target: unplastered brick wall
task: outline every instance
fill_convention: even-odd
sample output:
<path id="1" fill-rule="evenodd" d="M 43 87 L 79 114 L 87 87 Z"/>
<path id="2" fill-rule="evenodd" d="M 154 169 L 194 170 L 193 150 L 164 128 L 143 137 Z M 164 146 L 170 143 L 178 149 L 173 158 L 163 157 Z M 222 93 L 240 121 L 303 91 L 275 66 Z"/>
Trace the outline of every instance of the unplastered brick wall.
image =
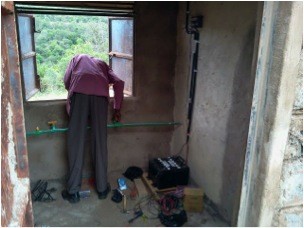
<path id="1" fill-rule="evenodd" d="M 293 110 L 291 118 L 288 141 L 285 152 L 282 170 L 280 186 L 280 198 L 275 216 L 273 222 L 273 226 L 303 227 L 303 64 L 303 51 L 302 49 L 299 70 L 297 77 L 296 88 L 296 95 L 293 107 Z"/>

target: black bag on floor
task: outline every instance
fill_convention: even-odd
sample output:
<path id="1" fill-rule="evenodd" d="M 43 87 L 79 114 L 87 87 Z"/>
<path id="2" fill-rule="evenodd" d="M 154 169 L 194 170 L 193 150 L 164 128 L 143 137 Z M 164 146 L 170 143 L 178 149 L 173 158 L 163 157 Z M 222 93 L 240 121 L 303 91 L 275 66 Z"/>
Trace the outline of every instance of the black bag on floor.
<path id="1" fill-rule="evenodd" d="M 143 170 L 141 168 L 134 166 L 132 166 L 128 168 L 127 169 L 123 174 L 124 176 L 132 181 L 137 178 L 140 178 L 142 175 L 143 174 Z"/>

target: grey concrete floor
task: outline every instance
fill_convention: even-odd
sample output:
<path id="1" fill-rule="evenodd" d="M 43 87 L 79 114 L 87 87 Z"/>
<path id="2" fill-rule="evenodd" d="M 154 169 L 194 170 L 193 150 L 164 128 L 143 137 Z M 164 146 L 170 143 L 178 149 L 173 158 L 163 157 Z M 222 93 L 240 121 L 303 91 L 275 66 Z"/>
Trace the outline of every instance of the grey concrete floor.
<path id="1" fill-rule="evenodd" d="M 44 227 L 62 227 L 66 226 L 73 227 L 124 227 L 128 226 L 141 227 L 152 227 L 163 226 L 158 219 L 152 219 L 158 213 L 153 206 L 143 206 L 142 208 L 145 215 L 151 218 L 139 218 L 129 225 L 128 220 L 132 218 L 134 215 L 132 210 L 137 201 L 129 199 L 127 201 L 127 205 L 128 213 L 122 213 L 122 203 L 117 204 L 111 201 L 112 192 L 108 196 L 106 200 L 99 200 L 97 195 L 94 189 L 91 185 L 84 183 L 81 189 L 91 191 L 90 197 L 82 199 L 79 203 L 71 204 L 67 201 L 63 200 L 61 196 L 61 192 L 64 188 L 64 183 L 61 181 L 48 181 L 48 189 L 53 187 L 58 190 L 51 195 L 57 200 L 50 202 L 33 202 L 34 218 L 35 226 Z M 187 213 L 188 221 L 184 226 L 196 227 L 200 226 L 211 227 L 227 226 L 228 225 L 218 218 L 211 217 L 206 211 L 199 213 Z M 116 182 L 117 178 L 112 176 L 110 180 L 112 188 L 116 188 L 117 186 Z"/>

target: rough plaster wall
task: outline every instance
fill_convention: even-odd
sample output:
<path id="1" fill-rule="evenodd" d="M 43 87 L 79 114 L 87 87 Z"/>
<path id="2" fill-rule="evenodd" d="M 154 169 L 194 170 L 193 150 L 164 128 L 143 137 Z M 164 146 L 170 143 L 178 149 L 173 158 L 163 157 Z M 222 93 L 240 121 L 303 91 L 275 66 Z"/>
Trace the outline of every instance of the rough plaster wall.
<path id="1" fill-rule="evenodd" d="M 62 178 L 66 174 L 67 168 L 66 141 L 66 133 L 59 133 L 57 134 L 53 134 L 30 137 L 27 137 L 28 151 L 31 181 L 36 181 L 40 179 L 53 179 Z M 66 114 L 64 102 L 56 101 L 58 102 L 41 102 L 25 103 L 24 107 L 26 131 L 34 131 L 38 127 L 41 129 L 49 129 L 48 121 L 56 120 L 57 122 L 56 126 L 59 128 L 66 128 L 68 123 L 68 119 Z"/>
<path id="2" fill-rule="evenodd" d="M 176 3 L 164 2 L 136 2 L 135 7 L 136 16 L 135 21 L 135 56 L 134 69 L 135 97 L 124 100 L 122 111 L 122 122 L 139 122 L 172 121 L 174 100 L 173 82 L 176 51 L 176 19 L 177 7 Z M 116 170 L 124 170 L 131 165 L 147 168 L 149 158 L 168 155 L 170 151 L 170 143 L 174 127 L 164 127 L 160 128 L 152 127 L 140 127 L 138 128 L 112 129 L 108 130 L 109 172 Z M 31 181 L 36 181 L 39 179 L 53 179 L 64 178 L 67 170 L 66 139 L 66 133 L 60 133 L 53 135 L 43 135 L 36 137 L 28 137 L 28 145 Z M 58 120 L 57 127 L 67 127 L 67 117 L 65 113 L 65 105 L 63 101 L 49 102 L 25 103 L 25 113 L 26 131 L 32 131 L 38 126 L 42 129 L 48 128 L 47 122 L 51 120 Z M 88 177 L 91 173 L 90 152 L 89 153 L 90 144 L 87 144 L 86 159 L 84 167 L 84 177 Z M 111 107 L 109 110 L 109 119 L 110 117 Z"/>
<path id="3" fill-rule="evenodd" d="M 204 15 L 204 24 L 200 32 L 200 45 L 195 103 L 192 130 L 189 148 L 189 162 L 191 178 L 204 189 L 206 195 L 214 201 L 219 208 L 222 214 L 228 221 L 232 220 L 233 209 L 239 198 L 238 188 L 240 183 L 248 129 L 254 79 L 251 75 L 251 69 L 257 11 L 257 3 L 251 2 L 191 2 L 191 15 Z M 178 51 L 175 84 L 175 105 L 174 116 L 176 121 L 186 122 L 186 103 L 188 94 L 185 87 L 188 83 L 189 73 L 189 39 L 184 30 L 185 3 L 181 3 L 178 21 Z M 172 145 L 172 153 L 178 152 L 185 140 L 185 128 L 180 128 L 174 134 Z"/>
<path id="4" fill-rule="evenodd" d="M 264 2 L 264 9 L 258 60 L 257 73 L 257 82 L 255 89 L 251 126 L 252 131 L 248 139 L 248 150 L 246 156 L 246 161 L 241 206 L 239 213 L 238 226 L 271 226 L 275 213 L 275 208 L 278 204 L 280 192 L 280 183 L 285 149 L 287 142 L 296 84 L 295 79 L 297 75 L 302 43 L 303 19 L 302 2 Z"/>
<path id="5" fill-rule="evenodd" d="M 191 36 L 185 32 L 185 19 L 186 3 L 179 3 L 179 9 L 177 19 L 177 45 L 175 73 L 174 86 L 175 97 L 174 112 L 174 120 L 182 123 L 182 125 L 175 129 L 172 139 L 171 144 L 171 153 L 175 155 L 178 154 L 184 157 L 186 152 L 185 147 L 187 127 L 187 122 L 188 98 L 190 67 L 191 49 L 190 51 L 191 40 Z"/>
<path id="6" fill-rule="evenodd" d="M 10 222 L 7 226 L 20 226 L 23 221 L 19 218 L 25 213 L 26 209 L 29 199 L 29 178 L 22 178 L 18 177 L 17 170 L 17 166 L 16 147 L 15 143 L 16 139 L 14 139 L 13 130 L 14 132 L 13 123 L 13 111 L 9 102 L 7 107 L 8 114 L 7 118 L 8 128 L 8 153 L 6 159 L 8 166 L 8 170 L 6 170 L 9 175 L 10 184 L 13 186 L 12 205 L 12 217 Z"/>
<path id="7" fill-rule="evenodd" d="M 296 95 L 293 107 L 289 132 L 288 142 L 285 151 L 280 186 L 280 198 L 276 209 L 276 213 L 273 221 L 273 225 L 282 227 L 283 226 L 294 227 L 296 226 L 303 227 L 303 49 L 301 55 L 301 59 L 299 63 L 299 72 L 296 79 Z"/>

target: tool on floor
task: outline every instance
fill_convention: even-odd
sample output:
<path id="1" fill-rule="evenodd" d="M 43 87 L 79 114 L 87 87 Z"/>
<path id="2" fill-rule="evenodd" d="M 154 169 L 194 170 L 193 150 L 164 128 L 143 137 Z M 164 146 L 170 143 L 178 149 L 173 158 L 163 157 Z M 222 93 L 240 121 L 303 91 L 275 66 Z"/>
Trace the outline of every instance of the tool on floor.
<path id="1" fill-rule="evenodd" d="M 140 208 L 139 210 L 135 211 L 134 215 L 136 215 L 131 219 L 127 222 L 130 224 L 138 218 L 142 216 L 143 216 L 143 212 Z"/>
<path id="2" fill-rule="evenodd" d="M 127 213 L 127 197 L 124 193 L 123 196 L 123 207 L 122 211 L 123 213 Z"/>
<path id="3" fill-rule="evenodd" d="M 79 194 L 80 198 L 86 198 L 90 197 L 90 192 L 91 194 L 90 190 L 81 190 L 83 191 L 79 191 Z"/>

